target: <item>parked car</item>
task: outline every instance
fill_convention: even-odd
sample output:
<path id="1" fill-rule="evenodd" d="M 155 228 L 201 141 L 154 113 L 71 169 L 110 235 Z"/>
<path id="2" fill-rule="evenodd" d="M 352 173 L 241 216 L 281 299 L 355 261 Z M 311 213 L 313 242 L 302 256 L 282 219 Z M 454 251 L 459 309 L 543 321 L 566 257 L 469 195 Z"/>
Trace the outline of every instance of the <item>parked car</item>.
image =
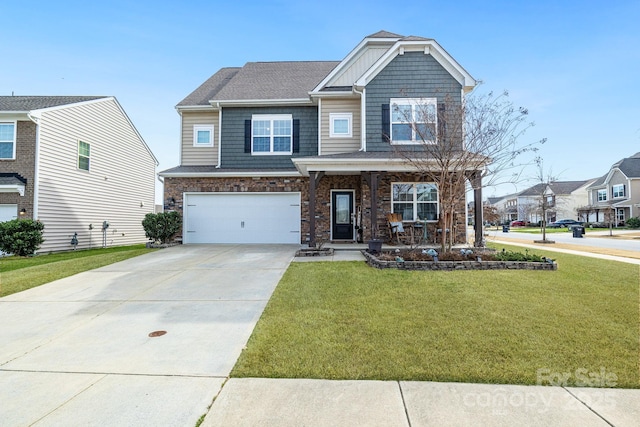
<path id="1" fill-rule="evenodd" d="M 556 221 L 547 225 L 548 228 L 562 228 L 564 227 L 571 228 L 574 226 L 582 226 L 583 224 L 584 223 L 575 220 L 569 219 L 561 219 L 563 220 Z"/>
<path id="2" fill-rule="evenodd" d="M 512 221 L 511 223 L 511 227 L 517 227 L 519 226 L 523 227 L 527 225 L 526 221 L 518 220 L 516 221 Z"/>

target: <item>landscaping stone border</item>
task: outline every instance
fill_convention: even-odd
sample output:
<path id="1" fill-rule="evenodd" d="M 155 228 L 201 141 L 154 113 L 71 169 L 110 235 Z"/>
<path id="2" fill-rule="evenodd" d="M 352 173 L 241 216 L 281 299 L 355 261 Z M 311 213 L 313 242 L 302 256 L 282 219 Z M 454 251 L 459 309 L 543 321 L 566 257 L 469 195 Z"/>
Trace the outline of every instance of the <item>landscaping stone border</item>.
<path id="1" fill-rule="evenodd" d="M 520 261 L 442 261 L 435 262 L 431 261 L 387 261 L 381 260 L 364 250 L 362 252 L 369 266 L 380 269 L 392 268 L 404 270 L 422 270 L 443 271 L 466 270 L 501 270 L 505 269 L 510 270 L 557 270 L 557 263 L 526 262 Z"/>
<path id="2" fill-rule="evenodd" d="M 297 251 L 295 255 L 297 257 L 323 256 L 330 256 L 334 254 L 334 248 L 304 248 Z"/>

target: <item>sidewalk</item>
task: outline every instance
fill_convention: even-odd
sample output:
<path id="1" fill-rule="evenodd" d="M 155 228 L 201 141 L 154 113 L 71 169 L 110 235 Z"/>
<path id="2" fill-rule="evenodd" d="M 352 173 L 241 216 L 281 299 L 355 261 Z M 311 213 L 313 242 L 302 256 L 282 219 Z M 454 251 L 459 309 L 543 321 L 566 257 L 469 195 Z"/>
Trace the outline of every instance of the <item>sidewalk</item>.
<path id="1" fill-rule="evenodd" d="M 425 427 L 430 426 L 584 426 L 614 426 L 619 427 L 636 426 L 640 417 L 640 390 L 589 388 L 566 388 L 562 387 L 390 381 L 337 381 L 306 379 L 281 379 L 233 378 L 227 381 L 202 424 L 203 427 L 222 426 L 280 426 L 284 427 L 311 426 Z"/>

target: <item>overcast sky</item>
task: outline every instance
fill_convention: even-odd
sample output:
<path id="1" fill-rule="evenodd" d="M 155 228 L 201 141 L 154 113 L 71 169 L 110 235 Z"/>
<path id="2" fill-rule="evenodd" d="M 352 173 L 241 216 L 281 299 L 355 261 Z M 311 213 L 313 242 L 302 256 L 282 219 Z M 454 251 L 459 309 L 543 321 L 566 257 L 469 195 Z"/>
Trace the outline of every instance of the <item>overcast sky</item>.
<path id="1" fill-rule="evenodd" d="M 38 1 L 6 3 L 2 5 L 0 95 L 115 95 L 160 162 L 159 171 L 178 165 L 179 119 L 175 105 L 221 67 L 240 66 L 249 61 L 314 60 L 342 60 L 365 36 L 381 30 L 436 39 L 473 77 L 484 82 L 480 90 L 508 91 L 514 105 L 527 107 L 536 126 L 524 136 L 523 142 L 548 138 L 540 152 L 546 167 L 563 180 L 581 180 L 603 175 L 615 161 L 640 151 L 640 0 L 623 0 L 611 2 L 542 0 L 528 2 L 512 1 L 415 1 L 411 2 L 330 0 L 318 1 L 289 0 L 279 1 L 100 1 Z M 509 193 L 515 188 L 485 189 L 485 196 Z"/>

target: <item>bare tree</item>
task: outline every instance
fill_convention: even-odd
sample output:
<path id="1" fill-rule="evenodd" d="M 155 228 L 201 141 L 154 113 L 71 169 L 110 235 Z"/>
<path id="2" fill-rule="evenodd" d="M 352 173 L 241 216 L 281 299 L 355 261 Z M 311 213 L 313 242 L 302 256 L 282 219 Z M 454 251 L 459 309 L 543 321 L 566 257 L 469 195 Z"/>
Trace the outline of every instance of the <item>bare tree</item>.
<path id="1" fill-rule="evenodd" d="M 389 139 L 401 156 L 426 178 L 438 184 L 439 206 L 439 222 L 441 250 L 450 250 L 455 239 L 453 235 L 456 211 L 464 205 L 466 189 L 469 184 L 474 189 L 506 182 L 519 182 L 525 163 L 517 161 L 523 153 L 537 151 L 538 145 L 544 143 L 545 139 L 533 142 L 521 142 L 520 137 L 534 124 L 527 121 L 528 109 L 514 107 L 506 91 L 498 95 L 491 92 L 486 94 L 472 93 L 462 100 L 453 98 L 447 95 L 437 101 L 432 98 L 416 102 L 412 105 L 391 105 L 391 119 Z M 484 242 L 475 241 L 476 246 L 482 246 Z M 413 145 L 400 143 L 409 140 Z M 481 223 L 475 227 L 482 227 Z"/>
<path id="2" fill-rule="evenodd" d="M 553 177 L 551 170 L 545 171 L 542 158 L 536 156 L 535 160 L 536 167 L 536 179 L 537 183 L 533 188 L 536 194 L 537 205 L 542 218 L 541 225 L 542 237 L 542 241 L 546 243 L 547 212 L 555 207 L 557 202 L 555 196 L 548 193 L 551 183 L 558 179 L 554 176 Z"/>

